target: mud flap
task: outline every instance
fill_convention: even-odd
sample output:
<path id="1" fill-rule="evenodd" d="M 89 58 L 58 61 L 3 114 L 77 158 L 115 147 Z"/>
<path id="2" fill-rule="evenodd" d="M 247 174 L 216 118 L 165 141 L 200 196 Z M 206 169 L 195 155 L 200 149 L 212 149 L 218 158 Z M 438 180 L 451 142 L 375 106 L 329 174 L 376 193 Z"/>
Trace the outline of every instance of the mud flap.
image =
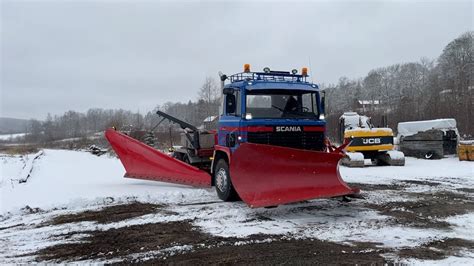
<path id="1" fill-rule="evenodd" d="M 197 168 L 169 156 L 143 143 L 113 129 L 108 129 L 105 134 L 107 139 L 125 167 L 126 172 L 125 177 L 160 181 L 202 187 L 211 187 L 211 178 L 210 174 Z"/>
<path id="2" fill-rule="evenodd" d="M 317 198 L 332 197 L 355 194 L 353 190 L 341 179 L 338 168 L 338 162 L 344 156 L 338 152 L 316 152 L 261 144 L 244 143 L 233 153 L 230 169 L 231 179 L 235 188 L 241 199 L 251 207 L 266 207 Z"/>

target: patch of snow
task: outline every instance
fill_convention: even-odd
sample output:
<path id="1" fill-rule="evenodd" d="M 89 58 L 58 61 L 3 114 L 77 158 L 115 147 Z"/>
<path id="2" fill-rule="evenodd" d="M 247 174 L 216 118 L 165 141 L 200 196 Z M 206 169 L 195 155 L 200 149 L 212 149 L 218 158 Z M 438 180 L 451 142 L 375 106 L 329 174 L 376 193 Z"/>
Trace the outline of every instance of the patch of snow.
<path id="1" fill-rule="evenodd" d="M 258 240 L 254 240 L 242 241 L 238 241 L 234 242 L 234 246 L 241 246 L 251 244 L 257 244 L 266 243 L 270 243 L 274 241 L 274 239 L 270 238 L 266 238 L 268 239 Z"/>
<path id="2" fill-rule="evenodd" d="M 27 134 L 25 133 L 16 133 L 14 134 L 1 134 L 0 136 L 0 140 L 11 140 L 21 137 L 23 137 Z"/>
<path id="3" fill-rule="evenodd" d="M 380 104 L 380 101 L 378 100 L 358 100 L 358 103 L 362 105 L 376 105 Z"/>
<path id="4" fill-rule="evenodd" d="M 457 237 L 462 236 L 461 238 L 474 241 L 474 213 L 466 213 L 468 214 L 458 215 L 446 218 L 445 221 L 453 225 L 454 225 L 453 230 L 453 237 Z"/>
<path id="5" fill-rule="evenodd" d="M 425 265 L 429 266 L 436 265 L 451 265 L 455 266 L 460 265 L 473 265 L 474 257 L 474 252 L 470 251 L 463 251 L 465 252 L 461 252 L 458 256 L 451 256 L 444 259 L 438 260 L 426 260 L 412 259 L 408 259 L 400 260 L 399 262 L 403 264 L 414 265 Z"/>
<path id="6" fill-rule="evenodd" d="M 2 166 L 6 166 L 10 180 L 3 180 L 0 184 L 0 214 L 17 210 L 26 206 L 50 209 L 65 204 L 79 205 L 84 201 L 110 197 L 114 198 L 133 195 L 138 199 L 142 198 L 146 199 L 152 195 L 156 198 L 162 198 L 164 202 L 180 202 L 201 197 L 201 199 L 212 198 L 213 193 L 208 189 L 200 189 L 182 185 L 143 180 L 123 178 L 125 170 L 117 158 L 104 156 L 98 157 L 86 152 L 82 152 L 62 150 L 44 150 L 44 155 L 37 159 L 31 176 L 27 182 L 21 184 L 10 182 L 11 179 L 20 179 L 21 173 L 14 175 L 18 170 L 18 157 L 2 157 Z"/>
<path id="7" fill-rule="evenodd" d="M 0 188 L 6 186 L 11 186 L 11 180 L 19 177 L 21 172 L 25 165 L 25 157 L 18 155 L 0 155 Z M 0 203 L 1 205 L 1 200 Z"/>
<path id="8" fill-rule="evenodd" d="M 351 168 L 343 166 L 339 168 L 341 173 L 342 179 L 347 182 L 351 182 L 373 184 L 384 184 L 397 183 L 404 180 L 412 180 L 437 182 L 453 188 L 470 187 L 474 187 L 474 163 L 467 161 L 459 161 L 457 157 L 450 157 L 437 160 L 427 160 L 410 157 L 405 157 L 405 166 L 377 166 L 361 168 Z"/>
<path id="9" fill-rule="evenodd" d="M 390 157 L 391 159 L 396 160 L 401 160 L 405 158 L 404 153 L 399 151 L 393 150 L 391 150 L 386 152 Z"/>
<path id="10" fill-rule="evenodd" d="M 353 129 L 366 128 L 370 128 L 369 119 L 367 116 L 362 116 L 360 115 L 355 112 L 345 112 L 341 117 L 341 119 L 344 119 L 344 124 L 346 131 L 349 130 Z"/>
<path id="11" fill-rule="evenodd" d="M 423 230 L 408 228 L 401 226 L 390 226 L 385 222 L 387 217 L 379 214 L 375 211 L 361 207 L 350 205 L 344 205 L 335 200 L 314 200 L 308 203 L 280 206 L 275 209 L 250 209 L 242 204 L 232 206 L 232 208 L 225 208 L 225 203 L 213 205 L 213 208 L 198 206 L 189 206 L 171 209 L 180 212 L 186 219 L 193 219 L 195 224 L 211 234 L 226 237 L 246 237 L 254 234 L 289 235 L 293 238 L 314 238 L 337 242 L 364 241 L 377 242 L 389 247 L 416 246 L 433 240 L 442 235 L 443 231 L 433 230 Z"/>
<path id="12" fill-rule="evenodd" d="M 402 136 L 409 136 L 417 134 L 419 132 L 425 131 L 433 129 L 446 130 L 454 130 L 459 137 L 459 134 L 456 125 L 456 120 L 451 118 L 449 119 L 442 119 L 428 120 L 418 121 L 404 122 L 398 123 L 397 130 L 398 134 L 396 138 L 401 139 Z"/>

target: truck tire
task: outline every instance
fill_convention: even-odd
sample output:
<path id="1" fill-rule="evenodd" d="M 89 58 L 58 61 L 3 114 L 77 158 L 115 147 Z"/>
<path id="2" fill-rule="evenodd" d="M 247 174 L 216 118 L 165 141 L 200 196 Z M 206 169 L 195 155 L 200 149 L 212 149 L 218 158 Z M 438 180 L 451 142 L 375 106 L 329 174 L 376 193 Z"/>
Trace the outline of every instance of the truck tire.
<path id="1" fill-rule="evenodd" d="M 217 194 L 220 199 L 224 201 L 234 201 L 239 200 L 238 194 L 236 192 L 232 184 L 230 174 L 228 163 L 224 159 L 220 159 L 217 163 L 215 168 L 214 175 L 214 182 Z"/>

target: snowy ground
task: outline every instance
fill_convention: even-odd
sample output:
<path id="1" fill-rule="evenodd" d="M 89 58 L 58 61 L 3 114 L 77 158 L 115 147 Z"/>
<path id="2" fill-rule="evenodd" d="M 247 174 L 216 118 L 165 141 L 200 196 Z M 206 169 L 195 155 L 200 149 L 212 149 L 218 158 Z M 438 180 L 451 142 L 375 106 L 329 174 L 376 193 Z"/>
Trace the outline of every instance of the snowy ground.
<path id="1" fill-rule="evenodd" d="M 86 152 L 55 150 L 45 150 L 42 155 L 14 156 L 0 155 L 0 262 L 16 263 L 43 260 L 41 251 L 80 242 L 98 232 L 108 232 L 152 224 L 190 221 L 192 226 L 205 233 L 220 239 L 234 239 L 233 246 L 271 242 L 277 239 L 313 239 L 349 245 L 359 242 L 371 243 L 371 248 L 363 249 L 367 252 L 377 252 L 390 261 L 433 264 L 474 264 L 474 208 L 474 163 L 451 158 L 430 161 L 408 158 L 404 167 L 392 167 L 340 168 L 344 180 L 362 188 L 364 199 L 357 199 L 349 203 L 333 199 L 320 199 L 268 209 L 250 209 L 243 202 L 228 203 L 220 202 L 212 189 L 200 189 L 171 184 L 122 178 L 124 171 L 118 159 L 105 156 L 98 157 Z M 143 251 L 125 255 L 112 255 L 66 258 L 58 261 L 109 262 L 136 259 L 149 259 L 171 257 L 198 249 L 198 244 L 176 242 L 165 247 L 143 247 Z M 137 202 L 161 206 L 159 211 L 144 210 L 143 214 L 107 222 L 86 219 L 62 223 L 50 223 L 55 219 L 108 207 Z M 412 253 L 418 250 L 437 252 L 443 248 L 442 242 L 452 243 L 453 251 L 433 260 Z"/>
<path id="2" fill-rule="evenodd" d="M 23 137 L 27 134 L 25 133 L 17 133 L 13 134 L 0 134 L 0 140 L 11 140 L 16 138 Z"/>

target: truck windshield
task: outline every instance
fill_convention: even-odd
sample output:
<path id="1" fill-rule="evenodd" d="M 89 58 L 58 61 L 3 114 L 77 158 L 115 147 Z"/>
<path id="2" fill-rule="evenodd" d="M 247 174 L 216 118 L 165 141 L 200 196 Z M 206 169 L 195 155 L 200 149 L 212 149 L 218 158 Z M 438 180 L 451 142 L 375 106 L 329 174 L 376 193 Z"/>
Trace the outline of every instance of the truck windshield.
<path id="1" fill-rule="evenodd" d="M 306 118 L 311 119 L 318 118 L 317 97 L 315 92 L 296 91 L 276 90 L 264 90 L 260 91 L 248 91 L 246 97 L 246 117 L 257 118 Z"/>

